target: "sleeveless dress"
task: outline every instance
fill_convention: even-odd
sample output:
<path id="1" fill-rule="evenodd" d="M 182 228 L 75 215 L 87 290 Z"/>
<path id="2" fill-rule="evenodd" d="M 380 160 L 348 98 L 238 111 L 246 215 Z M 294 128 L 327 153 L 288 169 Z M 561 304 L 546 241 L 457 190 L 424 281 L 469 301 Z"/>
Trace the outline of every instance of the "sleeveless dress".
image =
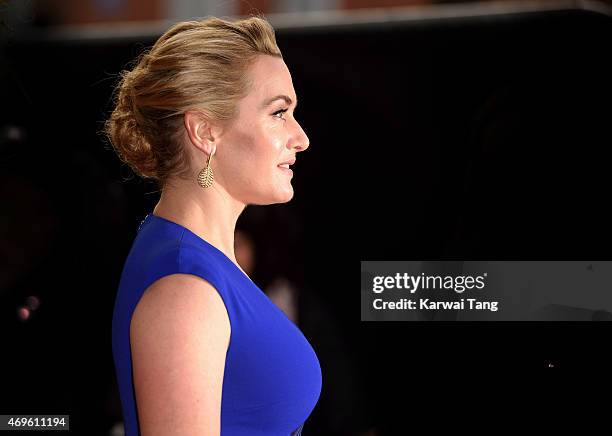
<path id="1" fill-rule="evenodd" d="M 134 309 L 147 287 L 163 276 L 178 273 L 193 274 L 205 279 L 218 291 L 228 312 L 231 328 L 229 347 L 227 352 L 222 390 L 221 417 L 221 436 L 297 436 L 301 434 L 303 425 L 318 401 L 322 385 L 322 374 L 318 359 L 311 345 L 299 329 L 236 264 L 218 249 L 183 226 L 150 213 L 141 223 L 123 269 L 115 302 L 112 323 L 112 348 L 123 414 L 126 436 L 140 436 L 133 379 L 129 329 Z"/>

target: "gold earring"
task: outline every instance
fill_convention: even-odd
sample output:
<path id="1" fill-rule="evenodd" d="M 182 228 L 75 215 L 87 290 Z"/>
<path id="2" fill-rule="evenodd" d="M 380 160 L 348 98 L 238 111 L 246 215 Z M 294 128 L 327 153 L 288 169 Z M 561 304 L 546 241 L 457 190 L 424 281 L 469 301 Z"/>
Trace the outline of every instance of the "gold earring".
<path id="1" fill-rule="evenodd" d="M 214 152 L 209 155 L 207 166 L 199 172 L 197 180 L 199 185 L 203 188 L 207 188 L 213 185 L 214 176 L 212 168 L 210 164 Z"/>

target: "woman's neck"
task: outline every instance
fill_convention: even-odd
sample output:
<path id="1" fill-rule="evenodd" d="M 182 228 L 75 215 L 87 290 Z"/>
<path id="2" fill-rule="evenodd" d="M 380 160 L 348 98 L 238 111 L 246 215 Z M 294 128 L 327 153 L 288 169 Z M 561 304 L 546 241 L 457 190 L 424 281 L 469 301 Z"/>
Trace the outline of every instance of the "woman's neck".
<path id="1" fill-rule="evenodd" d="M 234 199 L 218 183 L 209 188 L 202 188 L 194 181 L 186 181 L 181 179 L 166 184 L 162 190 L 160 199 L 154 209 L 153 214 L 174 222 L 188 229 L 221 251 L 231 260 L 236 263 L 234 248 L 234 238 L 236 222 L 246 205 Z"/>

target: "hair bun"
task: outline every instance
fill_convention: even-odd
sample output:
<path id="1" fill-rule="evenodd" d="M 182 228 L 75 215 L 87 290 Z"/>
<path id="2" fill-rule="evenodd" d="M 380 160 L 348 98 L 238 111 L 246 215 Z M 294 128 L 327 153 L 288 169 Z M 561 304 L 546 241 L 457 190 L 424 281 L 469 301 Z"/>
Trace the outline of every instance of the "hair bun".
<path id="1" fill-rule="evenodd" d="M 106 132 L 115 150 L 122 161 L 127 163 L 140 177 L 157 179 L 157 161 L 151 145 L 137 121 L 137 114 L 133 99 L 133 85 L 130 72 L 125 72 L 119 85 L 115 108 L 106 124 Z"/>

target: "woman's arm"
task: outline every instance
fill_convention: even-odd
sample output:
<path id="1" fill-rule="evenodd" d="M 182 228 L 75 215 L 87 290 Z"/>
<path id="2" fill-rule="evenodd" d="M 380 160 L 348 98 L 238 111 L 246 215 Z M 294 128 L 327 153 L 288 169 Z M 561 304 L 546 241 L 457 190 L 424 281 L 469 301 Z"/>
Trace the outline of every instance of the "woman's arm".
<path id="1" fill-rule="evenodd" d="M 226 354 L 230 337 L 230 326 L 229 317 L 222 299 L 217 290 L 208 282 L 195 275 L 183 274 L 173 274 L 159 279 L 147 289 L 136 307 L 131 321 L 130 332 L 135 392 L 141 436 L 220 436 L 220 425 L 222 387 Z"/>

